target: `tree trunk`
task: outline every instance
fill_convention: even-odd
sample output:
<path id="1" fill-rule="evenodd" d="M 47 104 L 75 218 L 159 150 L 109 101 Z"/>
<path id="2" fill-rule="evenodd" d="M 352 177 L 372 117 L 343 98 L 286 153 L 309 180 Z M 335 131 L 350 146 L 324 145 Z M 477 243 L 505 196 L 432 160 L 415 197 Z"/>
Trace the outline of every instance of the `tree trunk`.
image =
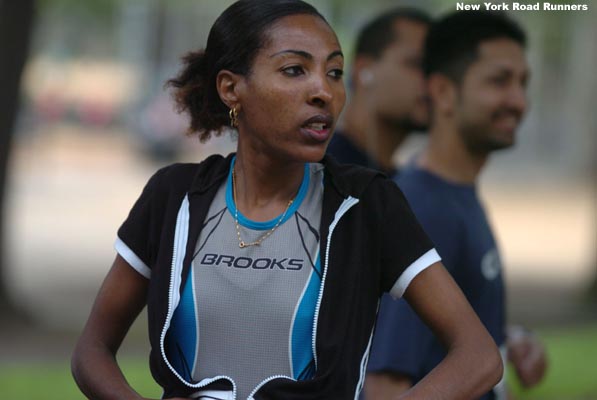
<path id="1" fill-rule="evenodd" d="M 20 81 L 23 69 L 28 53 L 34 17 L 35 0 L 0 0 L 0 317 L 4 319 L 12 317 L 19 317 L 17 310 L 8 293 L 7 275 L 6 271 L 8 267 L 5 248 L 7 242 L 4 235 L 6 231 L 5 222 L 5 210 L 6 188 L 12 138 L 19 106 Z"/>

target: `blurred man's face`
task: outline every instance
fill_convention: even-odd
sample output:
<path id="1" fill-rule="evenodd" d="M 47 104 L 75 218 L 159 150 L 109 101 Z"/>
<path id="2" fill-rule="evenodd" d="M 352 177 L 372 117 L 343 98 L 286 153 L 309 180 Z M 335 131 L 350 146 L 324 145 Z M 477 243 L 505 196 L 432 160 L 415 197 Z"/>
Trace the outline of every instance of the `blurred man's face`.
<path id="1" fill-rule="evenodd" d="M 386 48 L 380 59 L 370 64 L 374 79 L 368 92 L 373 107 L 378 117 L 388 124 L 395 125 L 400 129 L 409 131 L 426 129 L 429 117 L 429 110 L 421 66 L 424 42 L 428 28 L 426 24 L 405 20 L 396 20 L 394 27 L 398 39 Z"/>
<path id="2" fill-rule="evenodd" d="M 529 72 L 523 48 L 513 40 L 507 39 L 494 39 L 482 43 L 479 47 L 479 58 L 469 66 L 461 82 L 455 106 L 455 118 L 457 126 L 462 135 L 468 148 L 475 153 L 484 153 L 512 146 L 515 141 L 515 133 L 527 109 L 526 89 Z"/>

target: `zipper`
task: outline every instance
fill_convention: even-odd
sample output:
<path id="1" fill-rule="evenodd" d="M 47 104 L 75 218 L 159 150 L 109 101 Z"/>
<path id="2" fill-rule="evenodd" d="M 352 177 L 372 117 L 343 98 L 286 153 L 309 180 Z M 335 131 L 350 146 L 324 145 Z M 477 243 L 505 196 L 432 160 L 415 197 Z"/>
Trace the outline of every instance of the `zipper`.
<path id="1" fill-rule="evenodd" d="M 192 388 L 200 388 L 220 379 L 228 380 L 233 385 L 233 399 L 236 399 L 236 385 L 232 378 L 225 376 L 218 376 L 203 380 L 196 384 L 192 384 L 181 377 L 169 362 L 166 356 L 164 342 L 174 311 L 180 300 L 180 296 L 179 291 L 182 279 L 182 266 L 184 259 L 184 252 L 186 248 L 189 226 L 189 201 L 187 195 L 183 200 L 177 216 L 176 222 L 174 242 L 172 255 L 171 272 L 168 299 L 168 307 L 167 314 L 160 338 L 160 349 L 162 358 L 172 373 L 185 385 Z M 184 250 L 181 257 L 180 249 Z"/>
<path id="2" fill-rule="evenodd" d="M 334 230 L 339 221 L 350 208 L 359 202 L 359 199 L 350 196 L 345 199 L 336 212 L 334 219 L 330 225 L 327 239 L 325 255 L 324 267 L 322 276 L 322 280 L 319 293 L 314 316 L 314 321 L 312 339 L 312 349 L 314 356 L 315 366 L 317 371 L 318 365 L 318 361 L 316 349 L 316 344 L 317 328 L 320 308 L 323 295 L 329 262 L 329 253 L 331 242 L 331 238 Z"/>
<path id="3" fill-rule="evenodd" d="M 264 385 L 270 381 L 275 379 L 284 378 L 294 381 L 297 381 L 294 378 L 283 375 L 275 375 L 267 378 L 258 384 L 249 395 L 247 399 L 248 400 L 254 400 L 254 396 L 259 389 Z"/>
<path id="4" fill-rule="evenodd" d="M 174 310 L 178 304 L 179 300 L 178 288 L 180 284 L 182 268 L 178 249 L 185 244 L 185 237 L 184 233 L 188 232 L 188 224 L 189 214 L 188 209 L 189 205 L 188 196 L 185 196 L 182 203 L 177 216 L 176 223 L 172 258 L 170 282 L 168 296 L 168 307 L 167 314 L 160 338 L 160 348 L 162 357 L 171 371 L 180 379 L 184 381 L 167 360 L 164 344 L 166 335 Z"/>
<path id="5" fill-rule="evenodd" d="M 370 356 L 370 351 L 375 330 L 375 325 L 371 331 L 370 338 L 364 354 L 361 360 L 360 373 L 360 377 L 356 388 L 354 400 L 358 400 L 361 392 L 363 388 L 369 356 Z M 381 301 L 379 300 L 377 305 L 376 316 L 379 311 Z"/>

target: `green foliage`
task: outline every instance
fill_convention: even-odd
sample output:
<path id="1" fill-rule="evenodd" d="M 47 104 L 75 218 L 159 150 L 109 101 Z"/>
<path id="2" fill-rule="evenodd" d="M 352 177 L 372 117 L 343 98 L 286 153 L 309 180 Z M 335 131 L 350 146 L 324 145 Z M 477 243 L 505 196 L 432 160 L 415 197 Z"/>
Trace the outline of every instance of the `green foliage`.
<path id="1" fill-rule="evenodd" d="M 594 363 L 597 358 L 597 326 L 577 328 L 572 331 L 568 329 L 553 330 L 539 334 L 546 346 L 548 354 L 549 366 L 547 376 L 541 384 L 531 389 L 525 389 L 518 385 L 513 370 L 508 370 L 508 381 L 512 383 L 512 388 L 518 400 L 581 400 L 597 399 L 597 382 L 595 378 L 595 368 Z"/>
<path id="2" fill-rule="evenodd" d="M 83 14 L 88 15 L 92 15 L 99 18 L 110 18 L 113 14 L 116 8 L 123 0 L 87 0 L 83 1 L 79 0 L 38 0 L 39 9 L 42 14 L 50 10 L 62 10 L 71 15 Z"/>
<path id="3" fill-rule="evenodd" d="M 46 399 L 62 399 L 66 400 L 83 398 L 73 380 L 67 375 L 68 366 L 64 364 L 49 364 L 47 365 L 22 365 L 8 368 L 3 366 L 0 370 L 0 397 L 4 398 L 25 399 L 45 398 Z"/>
<path id="4" fill-rule="evenodd" d="M 71 375 L 68 362 L 24 364 L 13 366 L 0 366 L 0 399 L 33 399 L 56 400 L 77 400 L 85 398 L 77 387 Z M 146 361 L 137 359 L 125 359 L 120 363 L 128 381 L 133 388 L 147 398 L 159 399 L 161 395 L 161 388 L 152 380 Z"/>

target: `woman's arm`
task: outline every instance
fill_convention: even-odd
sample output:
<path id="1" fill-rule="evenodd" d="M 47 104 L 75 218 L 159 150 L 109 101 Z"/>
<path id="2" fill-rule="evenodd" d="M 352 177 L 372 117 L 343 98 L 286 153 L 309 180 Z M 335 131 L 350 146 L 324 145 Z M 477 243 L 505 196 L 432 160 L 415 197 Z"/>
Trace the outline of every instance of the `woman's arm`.
<path id="1" fill-rule="evenodd" d="M 370 400 L 389 400 L 394 399 L 399 395 L 409 390 L 413 386 L 413 382 L 411 378 L 405 374 L 387 371 L 381 372 L 368 372 L 364 387 L 365 399 Z"/>
<path id="2" fill-rule="evenodd" d="M 71 361 L 71 367 L 74 378 L 82 392 L 90 399 L 143 399 L 128 384 L 117 363 L 115 356 L 122 342 L 130 327 L 145 305 L 148 285 L 149 281 L 138 273 L 121 257 L 117 256 L 97 296 L 89 318 L 75 348 Z"/>
<path id="3" fill-rule="evenodd" d="M 397 399 L 475 399 L 488 392 L 501 379 L 503 372 L 503 365 L 499 351 L 495 343 L 473 310 L 458 286 L 442 264 L 438 262 L 427 268 L 414 278 L 405 292 L 404 297 L 419 316 L 434 332 L 441 342 L 446 346 L 448 353 L 442 362 L 412 388 Z"/>

